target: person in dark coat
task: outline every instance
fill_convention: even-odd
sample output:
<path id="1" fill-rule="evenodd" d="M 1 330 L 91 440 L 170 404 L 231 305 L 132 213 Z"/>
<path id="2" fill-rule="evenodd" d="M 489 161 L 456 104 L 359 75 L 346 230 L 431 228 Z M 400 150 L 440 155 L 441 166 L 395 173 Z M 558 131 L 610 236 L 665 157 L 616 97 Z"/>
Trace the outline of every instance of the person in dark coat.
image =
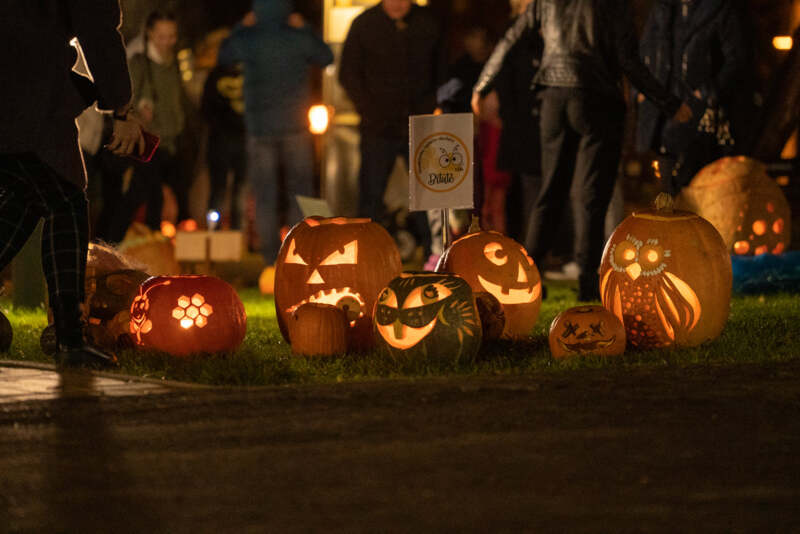
<path id="1" fill-rule="evenodd" d="M 383 218 L 383 194 L 398 154 L 408 161 L 409 115 L 432 114 L 437 106 L 437 88 L 445 81 L 446 59 L 441 26 L 429 9 L 415 5 L 411 0 L 382 0 L 379 4 L 364 11 L 352 23 L 343 48 L 339 74 L 339 80 L 360 114 L 361 152 L 359 215 L 379 221 Z M 411 220 L 421 241 L 429 246 L 430 237 L 426 215 L 421 212 L 411 214 Z"/>
<path id="2" fill-rule="evenodd" d="M 478 111 L 481 96 L 488 93 L 510 50 L 527 31 L 540 31 L 544 41 L 542 62 L 533 82 L 541 87 L 541 123 L 542 186 L 530 219 L 526 247 L 536 261 L 540 261 L 553 246 L 554 230 L 558 225 L 573 182 L 577 182 L 580 208 L 575 222 L 577 262 L 580 268 L 578 298 L 583 301 L 599 299 L 598 269 L 604 243 L 603 224 L 616 179 L 621 149 L 625 107 L 622 95 L 622 78 L 623 74 L 667 115 L 686 122 L 691 116 L 691 110 L 653 78 L 639 57 L 629 0 L 534 0 L 497 45 L 474 89 L 473 106 Z"/>
<path id="3" fill-rule="evenodd" d="M 0 89 L 0 158 L 0 269 L 8 265 L 43 218 L 42 259 L 55 326 L 57 342 L 56 362 L 65 365 L 109 366 L 115 364 L 115 358 L 85 344 L 81 306 L 84 299 L 85 270 L 88 248 L 88 202 L 85 194 L 86 178 L 80 150 L 75 118 L 91 104 L 114 114 L 113 135 L 108 148 L 120 156 L 145 149 L 140 124 L 128 118 L 131 88 L 122 38 L 118 30 L 120 15 L 118 0 L 9 0 L 4 3 L 0 26 L 0 71 L 5 75 Z M 94 82 L 72 72 L 78 52 L 69 44 L 74 38 L 82 50 Z"/>
<path id="4" fill-rule="evenodd" d="M 246 141 L 245 137 L 243 88 L 244 78 L 241 65 L 218 65 L 209 74 L 204 86 L 201 109 L 209 127 L 209 133 L 206 151 L 210 182 L 210 194 L 208 208 L 222 214 L 227 213 L 223 205 L 228 187 L 228 175 L 231 174 L 230 202 L 231 206 L 229 213 L 230 227 L 237 230 L 241 227 L 239 199 L 240 190 L 245 181 Z"/>
<path id="5" fill-rule="evenodd" d="M 657 160 L 663 189 L 676 195 L 704 165 L 734 150 L 738 132 L 731 128 L 731 117 L 747 104 L 740 101 L 746 99 L 747 47 L 742 21 L 742 13 L 735 0 L 657 0 L 652 7 L 645 26 L 640 48 L 641 57 L 655 77 L 675 94 L 692 102 L 695 120 L 683 125 L 671 123 L 661 109 L 635 89 L 632 96 L 638 101 L 637 148 L 640 152 L 655 151 L 660 155 Z"/>
<path id="6" fill-rule="evenodd" d="M 308 130 L 307 115 L 311 102 L 311 67 L 325 67 L 333 61 L 331 49 L 293 12 L 290 0 L 255 0 L 253 6 L 254 24 L 237 26 L 221 47 L 218 60 L 221 65 L 243 64 L 244 73 L 245 124 L 247 133 L 248 177 L 256 202 L 256 223 L 261 245 L 261 253 L 268 266 L 275 263 L 280 245 L 279 206 L 287 206 L 287 224 L 291 226 L 303 219 L 294 195 L 312 196 L 314 191 L 314 157 L 313 140 Z M 279 165 L 286 171 L 285 188 L 288 201 L 279 203 Z"/>

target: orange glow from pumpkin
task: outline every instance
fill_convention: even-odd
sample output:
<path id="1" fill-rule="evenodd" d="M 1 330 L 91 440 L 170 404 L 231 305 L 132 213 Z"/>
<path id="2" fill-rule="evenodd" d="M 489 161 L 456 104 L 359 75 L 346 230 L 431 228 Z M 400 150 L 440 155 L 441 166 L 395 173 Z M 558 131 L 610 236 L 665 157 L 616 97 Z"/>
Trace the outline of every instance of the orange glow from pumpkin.
<path id="1" fill-rule="evenodd" d="M 406 350 L 411 348 L 428 336 L 438 322 L 438 318 L 436 316 L 431 322 L 424 326 L 419 328 L 414 328 L 403 324 L 398 320 L 391 324 L 387 325 L 377 325 L 377 330 L 386 342 L 393 347 L 402 350 Z"/>
<path id="2" fill-rule="evenodd" d="M 756 248 L 754 253 L 757 255 L 765 254 L 769 251 L 767 245 L 763 245 Z"/>
<path id="3" fill-rule="evenodd" d="M 195 293 L 191 298 L 182 294 L 177 300 L 178 306 L 173 309 L 171 314 L 173 318 L 177 320 L 182 328 L 187 330 L 195 326 L 202 328 L 206 326 L 208 322 L 208 318 L 213 312 L 213 307 L 209 304 L 205 302 L 205 298 L 200 293 Z"/>
<path id="4" fill-rule="evenodd" d="M 782 254 L 784 251 L 785 247 L 784 243 L 778 243 L 773 250 L 773 254 Z"/>
<path id="5" fill-rule="evenodd" d="M 657 251 L 653 250 L 650 250 L 647 254 L 647 260 L 652 263 L 654 263 L 659 260 L 659 255 Z"/>
<path id="6" fill-rule="evenodd" d="M 784 219 L 780 218 L 773 222 L 772 229 L 775 234 L 782 234 L 784 229 Z"/>
<path id="7" fill-rule="evenodd" d="M 478 274 L 478 281 L 485 290 L 490 293 L 502 304 L 526 304 L 534 302 L 541 295 L 541 281 L 529 288 L 525 289 L 504 289 L 501 285 L 492 283 Z"/>
<path id="8" fill-rule="evenodd" d="M 753 231 L 756 235 L 761 236 L 765 234 L 767 229 L 766 222 L 762 220 L 758 220 L 753 223 L 752 227 Z"/>
<path id="9" fill-rule="evenodd" d="M 749 242 L 741 240 L 743 241 L 738 241 L 734 243 L 734 252 L 738 255 L 744 255 L 748 253 L 750 249 L 750 245 Z"/>
<path id="10" fill-rule="evenodd" d="M 290 264 L 307 265 L 307 264 L 303 259 L 296 251 L 296 244 L 294 238 L 290 243 L 289 249 L 284 263 Z"/>
<path id="11" fill-rule="evenodd" d="M 623 257 L 626 261 L 631 261 L 635 259 L 636 255 L 635 251 L 633 249 L 629 249 L 624 252 Z"/>
<path id="12" fill-rule="evenodd" d="M 637 263 L 633 263 L 624 268 L 630 278 L 635 281 L 641 274 L 642 270 L 641 266 Z"/>
<path id="13" fill-rule="evenodd" d="M 323 260 L 320 264 L 325 266 L 334 265 L 352 265 L 357 263 L 358 251 L 358 244 L 357 240 L 353 240 L 345 245 L 343 251 L 337 250 L 332 253 Z"/>
<path id="14" fill-rule="evenodd" d="M 766 207 L 766 208 L 769 213 L 773 213 L 775 208 L 772 202 L 767 202 Z"/>
<path id="15" fill-rule="evenodd" d="M 495 265 L 501 266 L 506 264 L 508 260 L 508 255 L 499 255 L 498 252 L 502 252 L 503 248 L 501 244 L 496 242 L 492 242 L 487 244 L 486 244 L 483 251 L 486 258 Z"/>
<path id="16" fill-rule="evenodd" d="M 164 236 L 168 238 L 172 238 L 176 236 L 176 227 L 172 222 L 168 221 L 162 221 L 160 227 L 161 232 Z"/>
<path id="17" fill-rule="evenodd" d="M 333 289 L 320 291 L 299 303 L 288 308 L 286 311 L 290 315 L 301 306 L 307 303 L 317 303 L 335 306 L 345 311 L 351 326 L 355 326 L 357 319 L 365 316 L 364 311 L 366 304 L 360 294 L 348 287 L 341 289 Z"/>
<path id="18" fill-rule="evenodd" d="M 321 275 L 317 269 L 314 269 L 314 270 L 307 280 L 305 284 L 321 284 L 325 283 L 324 280 Z"/>

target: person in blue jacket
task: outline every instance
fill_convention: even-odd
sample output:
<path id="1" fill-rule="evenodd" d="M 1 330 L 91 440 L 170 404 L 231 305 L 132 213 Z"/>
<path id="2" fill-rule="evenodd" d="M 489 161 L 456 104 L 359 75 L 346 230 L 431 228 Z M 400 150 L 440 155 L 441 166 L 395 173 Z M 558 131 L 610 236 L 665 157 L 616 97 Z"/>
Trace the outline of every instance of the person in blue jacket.
<path id="1" fill-rule="evenodd" d="M 243 63 L 244 72 L 245 123 L 247 134 L 248 178 L 256 200 L 256 225 L 261 243 L 261 253 L 268 265 L 274 264 L 280 245 L 279 206 L 287 205 L 287 224 L 291 226 L 302 218 L 294 195 L 314 195 L 313 175 L 314 156 L 312 136 L 308 131 L 307 114 L 311 101 L 310 75 L 313 67 L 324 67 L 333 62 L 333 54 L 325 42 L 307 26 L 299 15 L 293 14 L 290 0 L 255 0 L 249 22 L 237 26 L 230 37 L 222 44 L 219 54 L 219 64 Z M 284 190 L 288 196 L 287 201 L 279 203 L 279 167 L 285 171 Z"/>

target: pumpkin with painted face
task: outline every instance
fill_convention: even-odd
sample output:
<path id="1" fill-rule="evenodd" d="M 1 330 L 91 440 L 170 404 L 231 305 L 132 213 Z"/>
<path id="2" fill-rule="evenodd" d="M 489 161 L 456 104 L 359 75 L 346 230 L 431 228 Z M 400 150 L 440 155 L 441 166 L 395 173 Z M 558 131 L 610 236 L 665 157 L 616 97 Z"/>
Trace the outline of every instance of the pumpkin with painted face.
<path id="1" fill-rule="evenodd" d="M 246 315 L 241 301 L 233 288 L 225 282 L 215 277 L 190 275 L 192 276 L 177 276 L 153 277 L 143 283 L 131 306 L 130 332 L 138 347 L 157 350 L 180 356 L 196 353 L 212 353 L 236 350 L 244 339 L 246 331 Z"/>
<path id="2" fill-rule="evenodd" d="M 505 318 L 503 337 L 510 338 L 521 338 L 529 335 L 537 320 L 541 304 L 542 285 L 539 272 L 533 260 L 522 246 L 511 238 L 494 231 L 477 231 L 466 235 L 455 241 L 444 253 L 437 267 L 437 271 L 454 273 L 464 278 L 475 292 L 488 292 L 496 298 L 502 306 Z"/>
<path id="3" fill-rule="evenodd" d="M 618 226 L 606 244 L 600 269 L 600 291 L 603 304 L 624 323 L 628 344 L 640 348 L 655 348 L 675 345 L 694 346 L 718 337 L 723 329 L 729 313 L 732 281 L 731 259 L 720 235 L 709 222 L 690 212 L 673 210 L 671 196 L 663 194 L 656 199 L 656 208 L 633 213 Z"/>
<path id="4" fill-rule="evenodd" d="M 744 156 L 722 158 L 704 167 L 681 192 L 676 201 L 678 207 L 693 211 L 713 224 L 719 232 L 730 252 L 735 255 L 758 255 L 766 253 L 779 254 L 786 250 L 791 241 L 791 213 L 789 205 L 781 189 L 767 173 L 765 164 Z"/>
<path id="5" fill-rule="evenodd" d="M 589 354 L 605 356 L 619 355 L 625 351 L 626 341 L 625 329 L 621 321 L 613 314 L 604 307 L 595 305 L 589 305 L 571 308 L 560 313 L 552 322 L 549 333 L 549 344 L 551 352 L 554 358 L 560 358 Z"/>
<path id="6" fill-rule="evenodd" d="M 480 348 L 482 333 L 480 320 L 472 291 L 466 281 L 456 275 L 422 272 L 418 273 L 404 273 L 390 282 L 388 286 L 381 292 L 376 305 L 374 317 L 375 333 L 380 345 L 394 357 L 431 358 L 455 362 L 472 360 Z"/>
<path id="7" fill-rule="evenodd" d="M 277 258 L 274 284 L 276 313 L 281 332 L 287 341 L 291 341 L 288 325 L 294 311 L 306 303 L 329 304 L 344 310 L 349 320 L 348 350 L 367 350 L 375 345 L 372 327 L 372 313 L 378 295 L 391 279 L 399 275 L 402 269 L 400 255 L 392 238 L 382 226 L 367 219 L 337 218 L 307 218 L 293 227 L 285 237 Z"/>

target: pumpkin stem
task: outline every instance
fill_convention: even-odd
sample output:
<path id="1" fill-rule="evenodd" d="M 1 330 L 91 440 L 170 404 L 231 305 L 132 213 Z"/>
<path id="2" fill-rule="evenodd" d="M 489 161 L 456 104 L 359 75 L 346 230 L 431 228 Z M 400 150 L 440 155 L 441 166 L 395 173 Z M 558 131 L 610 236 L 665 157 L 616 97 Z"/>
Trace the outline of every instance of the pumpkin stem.
<path id="1" fill-rule="evenodd" d="M 476 233 L 481 232 L 480 219 L 478 216 L 473 214 L 472 216 L 470 225 L 467 233 Z"/>
<path id="2" fill-rule="evenodd" d="M 672 212 L 674 208 L 674 198 L 670 194 L 661 192 L 663 193 L 659 193 L 654 202 L 655 208 L 659 211 Z"/>

